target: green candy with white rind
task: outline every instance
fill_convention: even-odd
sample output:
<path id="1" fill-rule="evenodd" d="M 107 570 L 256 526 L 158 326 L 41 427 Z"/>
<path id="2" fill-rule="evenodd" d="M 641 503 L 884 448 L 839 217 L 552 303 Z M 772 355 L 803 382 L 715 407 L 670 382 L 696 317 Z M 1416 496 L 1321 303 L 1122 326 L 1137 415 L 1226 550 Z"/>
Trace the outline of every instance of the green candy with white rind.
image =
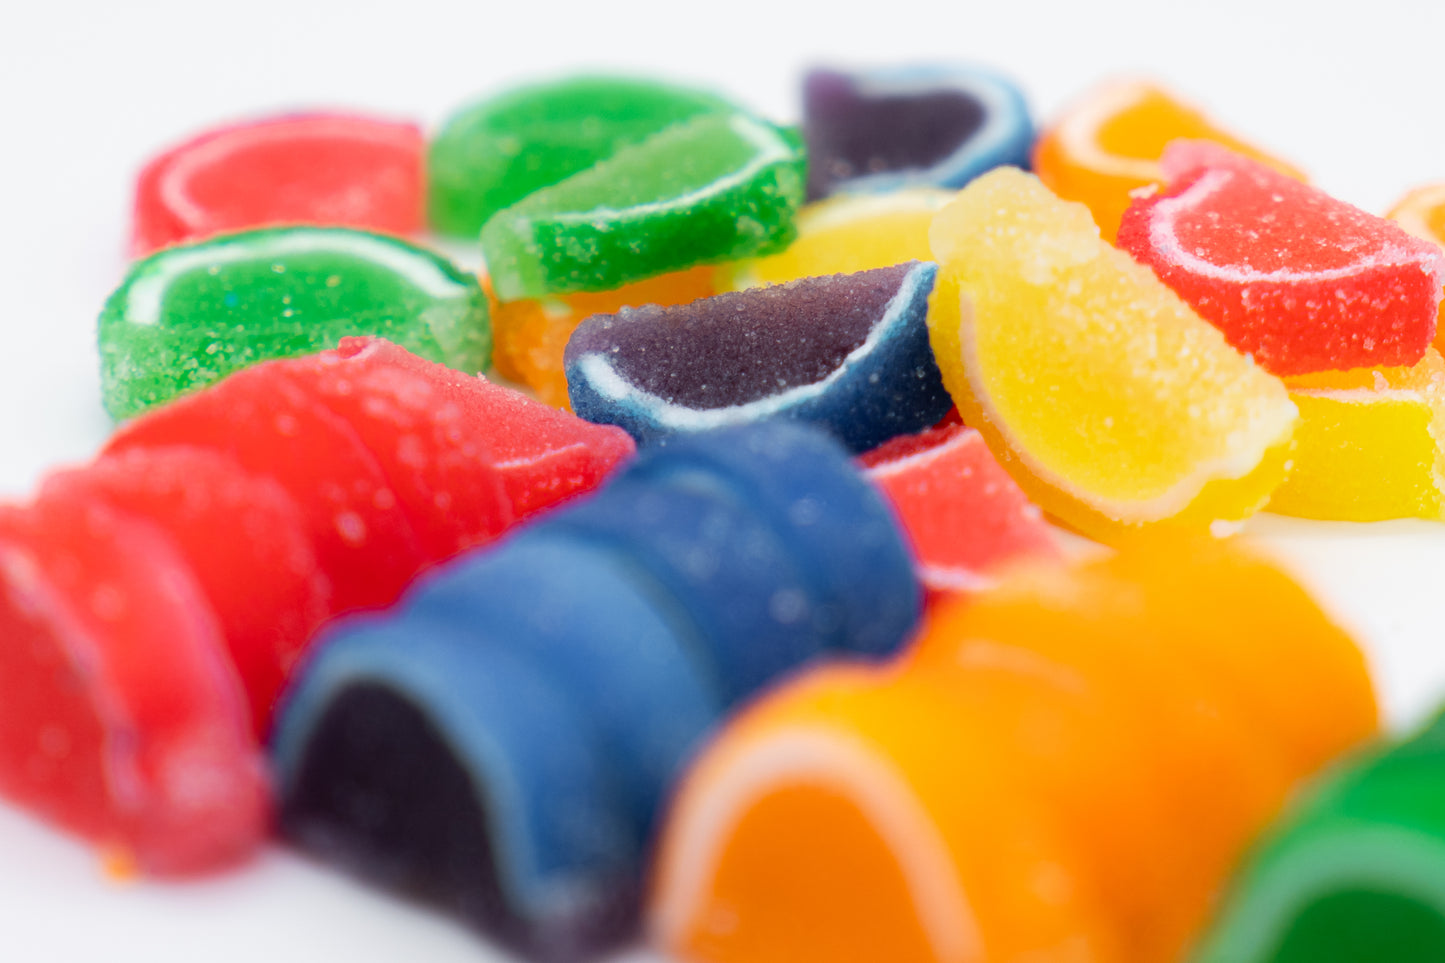
<path id="1" fill-rule="evenodd" d="M 428 359 L 474 375 L 490 362 L 491 337 L 487 300 L 477 280 L 434 253 L 395 238 L 342 228 L 291 227 L 242 232 L 163 250 L 135 264 L 106 304 L 99 320 L 102 392 L 106 410 L 119 421 L 183 393 L 204 387 L 243 367 L 269 359 L 300 356 L 336 347 L 344 336 L 378 335 Z"/>

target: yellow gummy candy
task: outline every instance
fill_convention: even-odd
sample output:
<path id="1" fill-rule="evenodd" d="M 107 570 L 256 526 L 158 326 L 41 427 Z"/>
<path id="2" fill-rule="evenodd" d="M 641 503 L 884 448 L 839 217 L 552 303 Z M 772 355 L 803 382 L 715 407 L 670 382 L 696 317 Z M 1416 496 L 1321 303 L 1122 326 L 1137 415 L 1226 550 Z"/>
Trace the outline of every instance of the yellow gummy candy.
<path id="1" fill-rule="evenodd" d="M 879 195 L 841 195 L 805 206 L 797 217 L 798 238 L 784 251 L 773 256 L 737 262 L 725 283 L 732 290 L 791 281 L 799 278 L 855 272 L 931 258 L 928 233 L 933 217 L 956 195 L 953 191 L 929 188 L 915 188 Z"/>
<path id="2" fill-rule="evenodd" d="M 1433 349 L 1414 367 L 1362 369 L 1287 378 L 1291 396 L 1300 413 L 1290 475 L 1271 500 L 1270 511 L 1306 518 L 1363 521 L 1410 517 L 1445 519 L 1445 360 Z"/>
<path id="3" fill-rule="evenodd" d="M 1260 509 L 1283 478 L 1296 411 L 1282 382 L 1230 347 L 1215 328 L 1200 318 L 1147 269 L 1102 241 L 1086 207 L 1058 199 L 1032 175 L 1004 167 L 973 181 L 933 222 L 930 244 L 942 271 L 930 306 L 930 339 L 944 379 L 966 422 L 980 430 L 1003 465 L 1044 510 L 1084 533 L 1107 540 L 1128 530 L 1163 523 L 1203 529 L 1218 521 L 1240 520 Z"/>

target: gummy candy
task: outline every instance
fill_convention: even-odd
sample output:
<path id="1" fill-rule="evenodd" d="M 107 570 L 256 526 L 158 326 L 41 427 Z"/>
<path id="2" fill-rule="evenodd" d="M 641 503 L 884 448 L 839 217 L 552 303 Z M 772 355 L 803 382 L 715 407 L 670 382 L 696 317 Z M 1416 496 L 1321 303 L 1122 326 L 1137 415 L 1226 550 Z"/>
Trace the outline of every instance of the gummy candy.
<path id="1" fill-rule="evenodd" d="M 660 274 L 706 263 L 782 250 L 794 237 L 793 217 L 802 200 L 804 152 L 792 133 L 741 113 L 705 114 L 675 125 L 638 144 L 626 147 L 581 173 L 533 193 L 490 219 L 482 232 L 482 249 L 497 297 L 503 301 L 582 291 L 603 291 Z"/>
<path id="2" fill-rule="evenodd" d="M 1203 963 L 1339 963 L 1360 960 L 1389 960 L 1401 963 L 1427 963 L 1445 955 L 1445 926 L 1438 855 L 1445 824 L 1445 723 L 1438 719 L 1403 743 L 1381 746 L 1341 767 L 1311 789 L 1257 845 L 1222 906 L 1216 924 L 1191 959 Z"/>
<path id="3" fill-rule="evenodd" d="M 1271 512 L 1310 518 L 1368 521 L 1407 517 L 1445 519 L 1445 360 L 1433 349 L 1414 367 L 1366 369 L 1298 376 L 1285 380 L 1299 413 L 1290 473 L 1270 501 Z"/>
<path id="4" fill-rule="evenodd" d="M 779 286 L 725 294 L 676 307 L 647 307 L 591 317 L 577 328 L 566 349 L 566 372 L 573 410 L 588 421 L 622 426 L 642 444 L 674 434 L 774 418 L 790 418 L 825 427 L 856 453 L 896 436 L 933 425 L 948 409 L 949 401 L 930 353 L 925 322 L 927 300 L 937 269 L 931 262 L 913 262 L 855 274 L 803 279 Z"/>
<path id="5" fill-rule="evenodd" d="M 652 933 L 664 950 L 683 959 L 726 961 L 1049 959 L 1176 961 L 1202 921 L 1232 860 L 1285 801 L 1293 784 L 1374 732 L 1376 709 L 1362 653 L 1285 574 L 1229 546 L 1168 539 L 1136 542 L 1114 557 L 1070 569 L 1046 563 L 1015 570 L 993 590 L 935 609 L 903 664 L 884 668 L 828 667 L 805 673 L 746 710 L 705 750 L 684 781 L 663 834 L 649 911 Z"/>
<path id="6" fill-rule="evenodd" d="M 1387 216 L 1409 233 L 1438 246 L 1445 246 L 1445 184 L 1431 184 L 1411 191 L 1392 208 Z M 1441 325 L 1437 319 L 1435 348 L 1445 351 L 1445 325 Z M 1445 314 L 1445 303 L 1441 311 Z"/>
<path id="7" fill-rule="evenodd" d="M 423 578 L 392 613 L 337 625 L 313 649 L 282 709 L 273 745 L 285 832 L 310 849 L 386 884 L 428 896 L 514 946 L 547 958 L 574 958 L 627 936 L 635 924 L 641 865 L 658 805 L 703 733 L 730 704 L 800 663 L 831 653 L 886 654 L 896 649 L 919 615 L 919 597 L 904 547 L 884 502 L 856 473 L 835 443 L 801 427 L 775 424 L 698 435 L 646 453 L 597 494 L 525 528 L 493 550 L 473 553 Z"/>
<path id="8" fill-rule="evenodd" d="M 825 69 L 809 71 L 803 85 L 803 131 L 809 154 L 808 197 L 814 199 L 847 192 L 887 192 L 912 186 L 960 187 L 978 175 L 1000 165 L 1027 167 L 1035 133 L 1023 94 L 1009 79 L 979 68 L 952 65 L 876 69 L 853 74 Z"/>
<path id="9" fill-rule="evenodd" d="M 1296 412 L 1282 384 L 1226 344 L 1221 333 L 1199 318 L 1146 268 L 1100 241 L 1085 207 L 1057 200 L 1032 175 L 1002 168 L 974 181 L 935 221 L 931 241 L 942 268 L 928 318 L 935 356 L 965 422 L 981 431 L 999 462 L 1041 507 L 1077 530 L 1107 540 L 1129 528 L 1162 523 L 1198 527 L 1245 517 L 1260 507 L 1281 479 Z"/>
<path id="10" fill-rule="evenodd" d="M 486 298 L 476 280 L 436 255 L 402 241 L 351 230 L 303 227 L 252 231 L 167 250 L 135 265 L 108 301 L 99 319 L 102 389 L 107 411 L 122 420 L 182 393 L 202 387 L 257 361 L 302 355 L 336 346 L 345 335 L 380 335 L 426 357 L 470 373 L 480 372 L 490 358 L 491 341 Z"/>
<path id="11" fill-rule="evenodd" d="M 652 277 L 608 292 L 581 292 L 538 300 L 526 299 L 496 304 L 493 309 L 494 361 L 498 374 L 530 387 L 539 400 L 555 407 L 570 409 L 564 359 L 566 344 L 579 324 L 594 314 L 614 314 L 624 308 L 652 304 L 664 306 L 689 303 L 715 294 L 716 267 L 709 265 Z"/>
<path id="12" fill-rule="evenodd" d="M 720 270 L 725 289 L 735 290 L 831 274 L 849 274 L 932 257 L 927 236 L 934 215 L 951 200 L 955 192 L 929 188 L 910 188 L 879 195 L 842 195 L 803 206 L 796 220 L 798 238 L 783 251 L 763 258 L 746 260 Z"/>
<path id="13" fill-rule="evenodd" d="M 344 226 L 405 235 L 420 231 L 423 212 L 423 137 L 417 125 L 342 114 L 300 114 L 261 120 L 207 132 L 157 157 L 142 171 L 136 189 L 132 249 L 137 257 L 173 244 L 198 240 L 217 234 L 274 224 L 304 224 Z"/>
<path id="14" fill-rule="evenodd" d="M 990 570 L 1002 563 L 1023 556 L 1057 556 L 1060 550 L 1041 514 L 992 456 L 979 432 L 952 423 L 917 435 L 901 436 L 860 457 L 867 476 L 882 489 L 898 513 L 911 544 L 920 581 L 933 593 L 978 589 L 988 584 Z"/>
<path id="15" fill-rule="evenodd" d="M 1121 80 L 1101 84 L 1074 104 L 1039 138 L 1033 153 L 1033 168 L 1048 187 L 1064 199 L 1087 204 L 1105 240 L 1113 241 L 1133 191 L 1165 181 L 1157 162 L 1169 141 L 1182 138 L 1209 140 L 1256 160 L 1290 177 L 1304 181 L 1304 175 L 1286 163 L 1264 153 L 1215 126 L 1204 114 L 1153 82 Z"/>
<path id="16" fill-rule="evenodd" d="M 519 88 L 462 108 L 448 120 L 431 144 L 428 154 L 430 224 L 441 233 L 474 240 L 488 219 L 529 194 L 589 168 L 622 148 L 643 140 L 676 123 L 703 114 L 737 109 L 713 94 L 642 79 L 582 76 Z"/>
<path id="17" fill-rule="evenodd" d="M 1148 266 L 1207 320 L 1219 327 L 1231 344 L 1254 357 L 1265 368 L 1282 375 L 1418 362 L 1434 337 L 1445 272 L 1445 255 L 1437 245 L 1420 241 L 1389 222 L 1334 199 L 1320 191 L 1208 142 L 1183 141 L 1169 145 L 1159 163 L 1168 181 L 1167 190 L 1136 200 L 1125 215 L 1119 233 L 1119 245 Z"/>

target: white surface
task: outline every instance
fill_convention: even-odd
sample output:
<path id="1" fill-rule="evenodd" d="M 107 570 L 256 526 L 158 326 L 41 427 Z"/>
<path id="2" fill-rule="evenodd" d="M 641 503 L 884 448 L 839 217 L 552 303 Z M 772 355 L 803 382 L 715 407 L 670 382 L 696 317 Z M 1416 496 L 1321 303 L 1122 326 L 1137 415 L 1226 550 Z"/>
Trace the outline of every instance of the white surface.
<path id="1" fill-rule="evenodd" d="M 11 1 L 0 8 L 0 377 L 0 494 L 22 494 L 48 465 L 88 458 L 109 430 L 98 403 L 93 318 L 121 273 L 132 173 L 147 156 L 188 132 L 224 119 L 304 106 L 349 106 L 436 121 L 471 96 L 516 79 L 590 66 L 663 74 L 715 86 L 780 117 L 792 117 L 798 68 L 809 61 L 848 64 L 958 58 L 992 64 L 1021 80 L 1044 118 L 1091 81 L 1119 71 L 1156 74 L 1203 103 L 1227 125 L 1306 167 L 1326 190 L 1380 212 L 1411 186 L 1445 177 L 1439 45 L 1445 33 L 1445 4 L 1392 2 L 1271 5 L 1255 0 L 1218 0 L 1187 16 L 1152 0 L 1136 2 L 808 4 L 760 0 L 693 6 L 666 2 L 567 3 L 409 0 L 405 3 L 282 0 L 50 3 Z M 107 884 L 86 850 L 0 807 L 0 959 L 21 963 L 303 961 L 482 963 L 496 958 L 464 931 L 276 851 L 245 872 L 188 886 Z M 1428 525 L 1328 526 L 1265 518 L 1251 528 L 1277 547 L 1366 641 L 1394 719 L 1419 718 L 1445 690 L 1445 530 Z"/>

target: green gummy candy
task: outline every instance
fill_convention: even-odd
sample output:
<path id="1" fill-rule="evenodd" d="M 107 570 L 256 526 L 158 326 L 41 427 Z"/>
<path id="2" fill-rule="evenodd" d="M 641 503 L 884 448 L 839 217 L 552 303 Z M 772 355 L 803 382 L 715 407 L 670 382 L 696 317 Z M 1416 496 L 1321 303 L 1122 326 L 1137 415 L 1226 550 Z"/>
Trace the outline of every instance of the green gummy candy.
<path id="1" fill-rule="evenodd" d="M 588 168 L 627 145 L 637 143 L 678 122 L 705 113 L 738 109 L 714 94 L 644 80 L 600 77 L 581 77 L 522 88 L 467 107 L 449 119 L 431 145 L 428 157 L 429 208 L 432 227 L 443 234 L 474 239 L 492 215 L 532 193 Z"/>
<path id="2" fill-rule="evenodd" d="M 426 358 L 474 374 L 490 361 L 491 339 L 487 299 L 476 279 L 433 253 L 395 238 L 340 228 L 293 227 L 248 231 L 163 250 L 135 264 L 105 305 L 99 320 L 102 392 L 106 409 L 116 419 L 128 418 L 180 394 L 210 384 L 247 365 L 274 358 L 293 357 L 335 347 L 344 336 L 378 335 Z"/>
<path id="3" fill-rule="evenodd" d="M 796 236 L 794 217 L 804 195 L 805 151 L 797 134 L 741 113 L 703 115 L 675 125 L 641 143 L 623 149 L 585 171 L 532 194 L 493 217 L 482 230 L 483 253 L 498 297 L 504 301 L 583 291 L 609 290 L 638 280 L 710 262 L 771 253 L 786 247 Z"/>
<path id="4" fill-rule="evenodd" d="M 1257 847 L 1223 906 L 1219 919 L 1194 956 L 1195 963 L 1353 963 L 1364 960 L 1416 963 L 1445 960 L 1445 724 L 1438 720 L 1421 734 L 1395 747 L 1381 749 L 1339 770 L 1289 812 Z"/>

